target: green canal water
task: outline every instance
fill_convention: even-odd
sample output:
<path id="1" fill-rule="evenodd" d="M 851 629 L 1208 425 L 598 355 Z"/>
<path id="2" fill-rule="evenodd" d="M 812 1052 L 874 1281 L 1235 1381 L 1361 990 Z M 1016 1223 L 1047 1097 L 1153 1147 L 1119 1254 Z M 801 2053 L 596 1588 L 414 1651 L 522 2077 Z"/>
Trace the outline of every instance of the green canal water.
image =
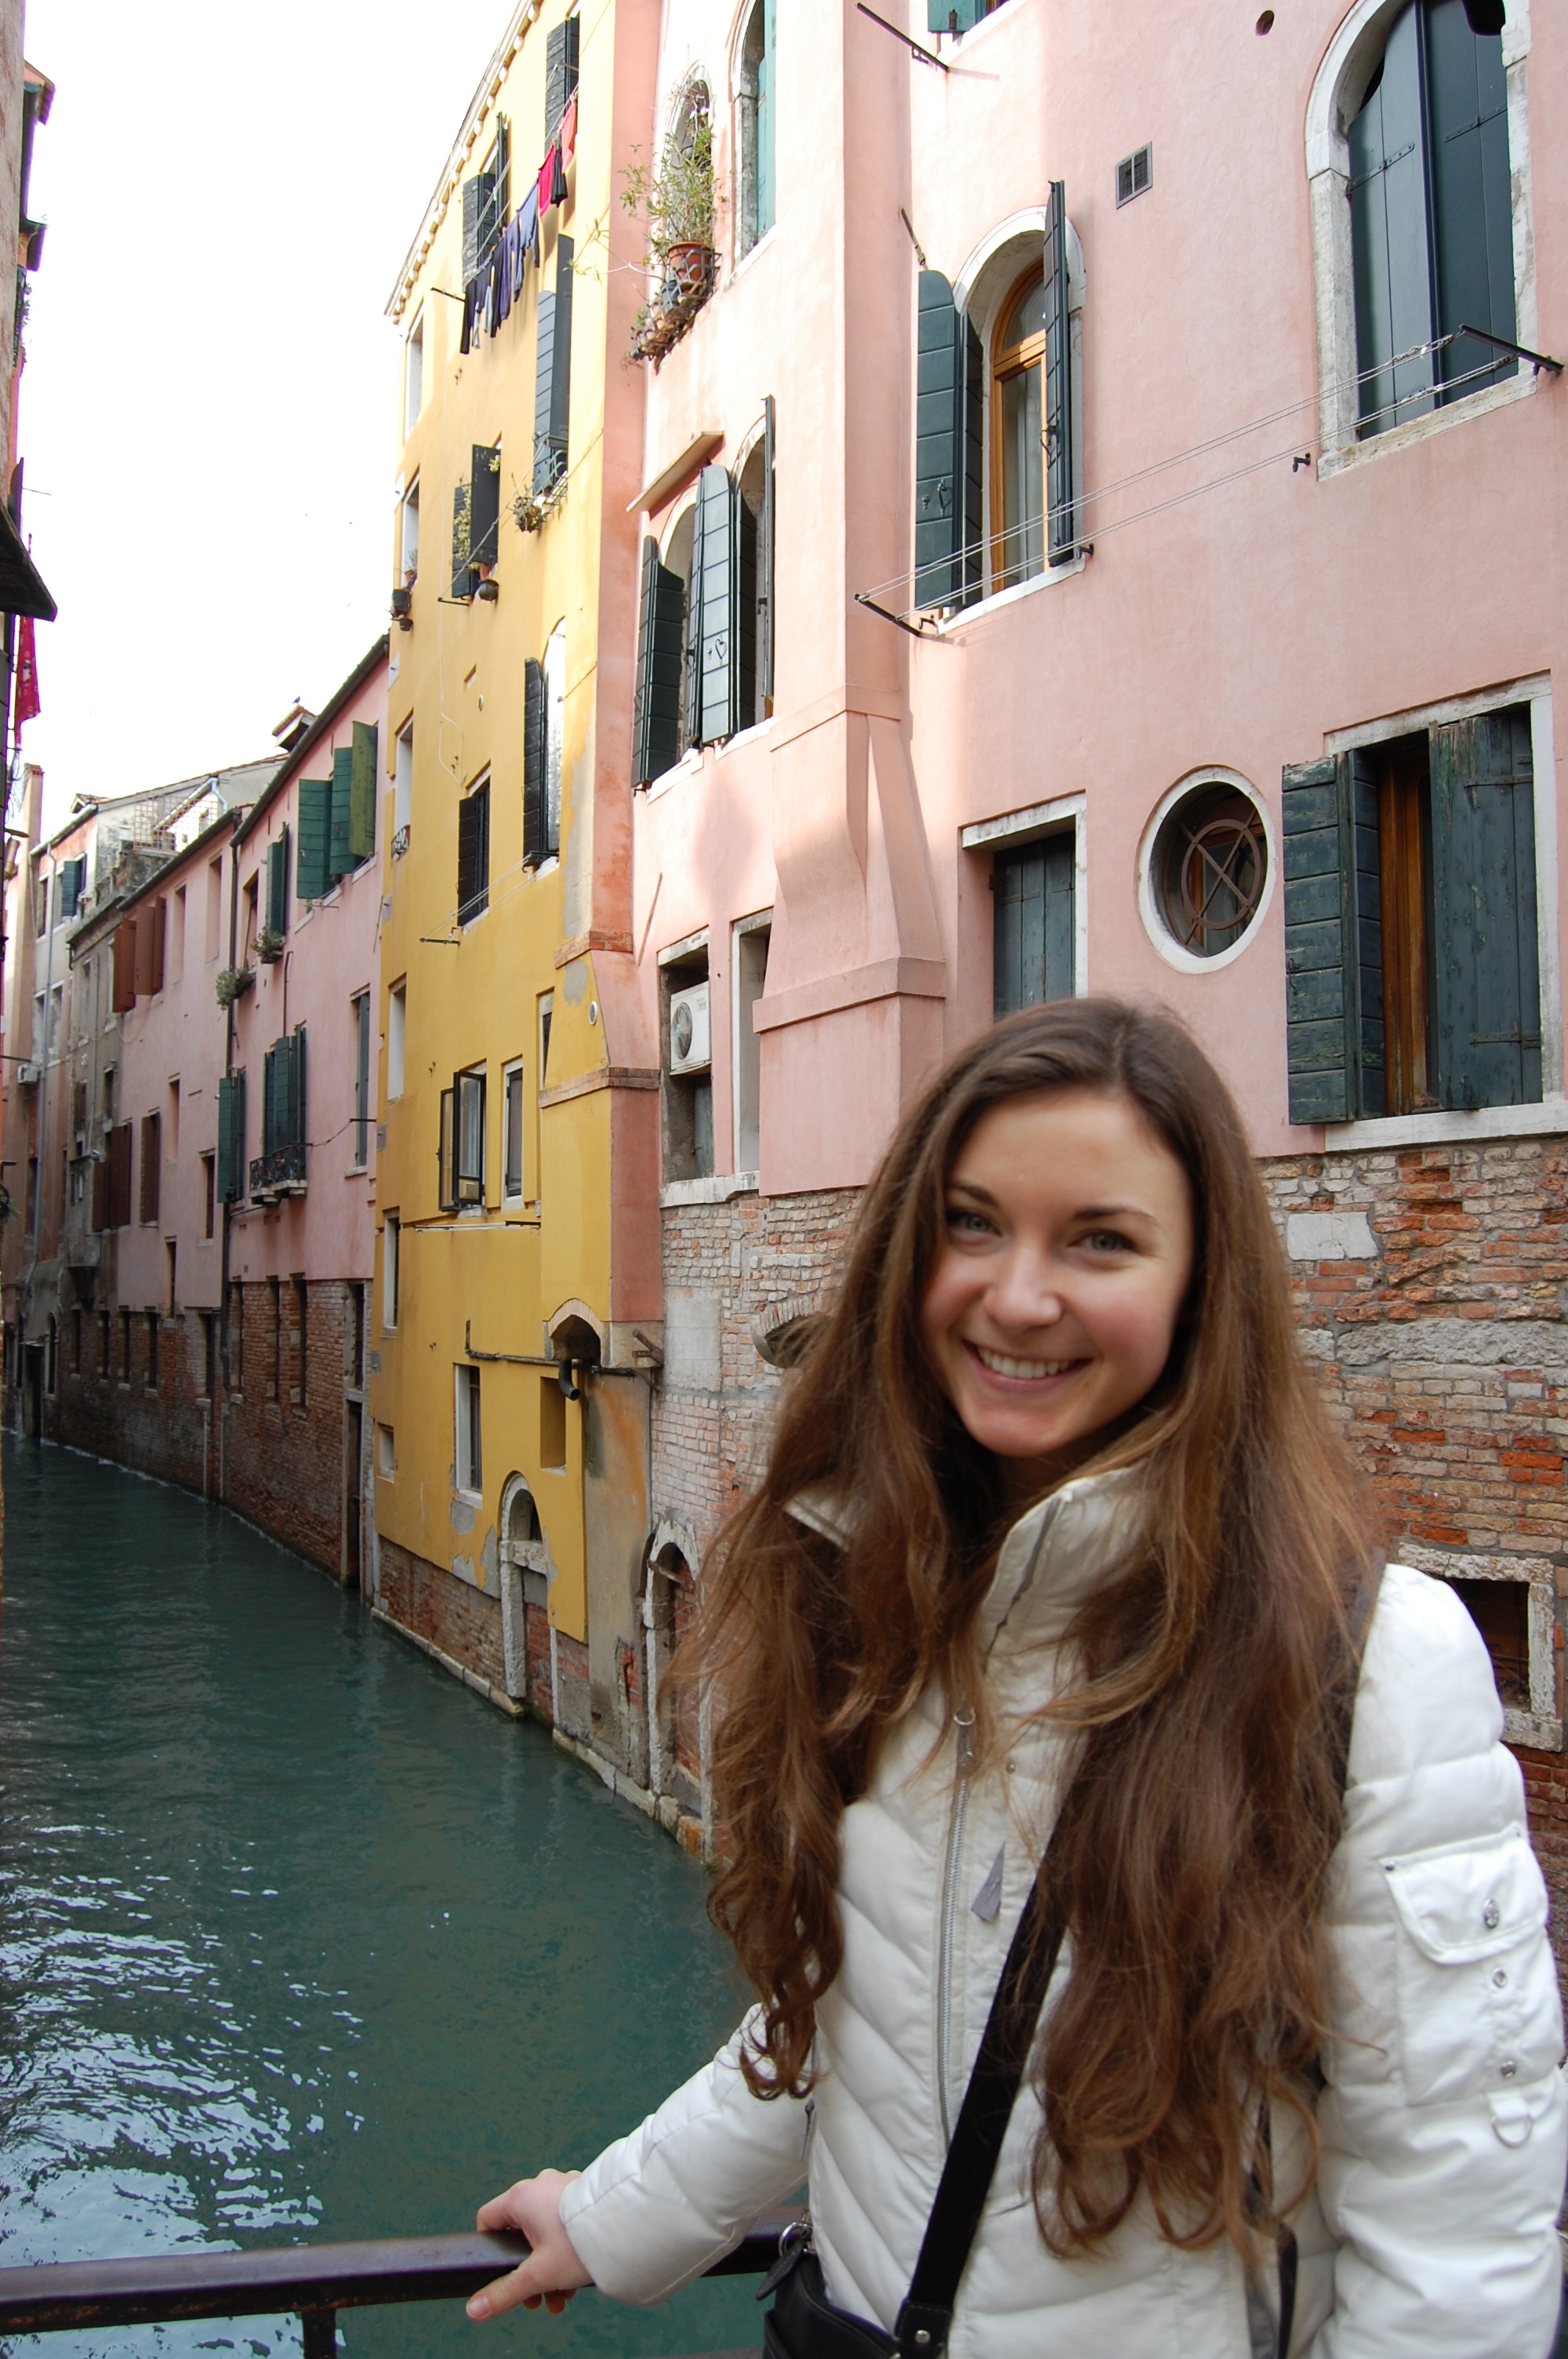
<path id="1" fill-rule="evenodd" d="M 476 2203 L 534 2167 L 581 2165 L 711 2053 L 740 2011 L 731 1965 L 704 1917 L 705 1876 L 673 1843 L 557 1751 L 538 1726 L 510 1723 L 370 1619 L 356 1600 L 222 1510 L 81 1455 L 6 1438 L 4 1625 L 0 1636 L 0 2263 L 438 2232 L 471 2226 Z M 555 2321 L 542 2310 L 475 2330 L 454 2303 L 342 2312 L 342 2343 L 358 2359 L 538 2354 L 571 2359 L 712 2351 L 761 2342 L 752 2287 L 702 2285 L 660 2311 L 625 2310 L 589 2293 Z M 49 2335 L 0 2346 L 60 2359 L 135 2353 L 297 2353 L 297 2321 L 278 2318 Z"/>

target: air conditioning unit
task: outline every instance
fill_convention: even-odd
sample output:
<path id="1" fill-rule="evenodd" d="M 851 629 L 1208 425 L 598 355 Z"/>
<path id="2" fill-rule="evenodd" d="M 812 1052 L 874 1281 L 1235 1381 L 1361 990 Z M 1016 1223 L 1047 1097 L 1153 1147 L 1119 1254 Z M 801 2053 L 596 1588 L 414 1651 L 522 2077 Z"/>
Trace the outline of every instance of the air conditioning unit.
<path id="1" fill-rule="evenodd" d="M 673 1075 L 707 1070 L 710 1064 L 709 984 L 707 981 L 673 994 L 670 1002 L 670 1070 Z"/>
<path id="2" fill-rule="evenodd" d="M 18 1085 L 24 1087 L 37 1087 L 41 1080 L 41 1068 L 35 1062 L 19 1062 L 16 1067 L 15 1079 Z"/>

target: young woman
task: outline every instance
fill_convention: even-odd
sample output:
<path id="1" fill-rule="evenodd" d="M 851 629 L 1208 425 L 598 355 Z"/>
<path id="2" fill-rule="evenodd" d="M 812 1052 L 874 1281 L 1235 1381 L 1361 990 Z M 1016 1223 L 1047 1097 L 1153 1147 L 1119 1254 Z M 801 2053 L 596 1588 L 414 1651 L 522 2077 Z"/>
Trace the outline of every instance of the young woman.
<path id="1" fill-rule="evenodd" d="M 480 2225 L 524 2231 L 532 2256 L 469 2304 L 476 2319 L 590 2284 L 644 2303 L 684 2287 L 804 2180 L 826 2298 L 889 2334 L 895 2329 L 1011 1939 L 1037 1878 L 1066 1932 L 960 2285 L 947 2347 L 956 2358 L 1254 2359 L 1281 2346 L 1319 2359 L 1544 2359 L 1559 2310 L 1558 2212 L 1568 2151 L 1562 2024 L 1544 1898 L 1487 1653 L 1457 1596 L 1414 1570 L 1387 1567 L 1363 1639 L 1351 1603 L 1377 1561 L 1365 1504 L 1294 1344 L 1283 1261 L 1236 1110 L 1214 1069 L 1173 1022 L 1109 1001 L 1072 1001 L 1013 1016 L 957 1057 L 905 1123 L 867 1198 L 839 1300 L 786 1393 L 766 1476 L 725 1537 L 697 1667 L 716 1688 L 715 1795 L 729 1849 L 711 1900 L 759 2002 L 717 2060 L 580 2176 L 545 2171 L 483 2207 Z"/>

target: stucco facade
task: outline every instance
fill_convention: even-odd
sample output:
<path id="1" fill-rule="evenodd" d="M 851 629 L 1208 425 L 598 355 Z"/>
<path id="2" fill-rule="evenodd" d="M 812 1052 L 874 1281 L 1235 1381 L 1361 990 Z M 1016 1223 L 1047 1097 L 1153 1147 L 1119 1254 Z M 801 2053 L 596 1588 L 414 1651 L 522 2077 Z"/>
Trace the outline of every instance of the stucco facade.
<path id="1" fill-rule="evenodd" d="M 637 989 L 632 937 L 630 704 L 643 382 L 623 357 L 635 296 L 619 254 L 618 171 L 647 130 L 654 28 L 647 11 L 611 5 L 579 19 L 553 4 L 516 11 L 482 79 L 388 308 L 405 333 L 394 570 L 401 616 L 393 636 L 380 965 L 382 1142 L 377 1169 L 378 1260 L 371 1396 L 377 1433 L 378 1599 L 388 1615 L 514 1706 L 526 1702 L 630 1776 L 641 1720 L 624 1711 L 621 1661 L 636 1637 L 637 1581 L 647 1526 L 649 1368 L 659 1333 L 655 1055 Z M 496 241 L 515 266 L 499 319 L 450 299 L 484 275 Z M 560 147 L 535 243 L 514 255 L 514 224 L 539 202 L 539 163 Z"/>
<path id="2" fill-rule="evenodd" d="M 1433 317 L 1426 346 L 1440 394 L 1370 415 L 1352 255 L 1349 142 L 1377 63 L 1408 14 L 1388 0 L 1210 21 L 1172 4 L 1087 17 L 1054 0 L 1008 0 L 957 38 L 892 10 L 935 65 L 838 0 L 781 9 L 768 72 L 776 214 L 749 221 L 749 10 L 692 4 L 665 13 L 656 140 L 706 92 L 727 212 L 717 290 L 648 384 L 644 529 L 700 603 L 690 521 L 713 466 L 741 485 L 765 421 L 771 452 L 771 709 L 658 768 L 637 797 L 634 929 L 646 1024 L 662 1037 L 665 1354 L 655 1408 L 648 1625 L 657 1625 L 660 1566 L 696 1573 L 777 1394 L 768 1358 L 824 1298 L 863 1186 L 901 1110 L 940 1060 L 1007 1004 L 997 936 L 1021 859 L 1055 856 L 1048 987 L 1159 1000 L 1188 1022 L 1238 1093 L 1310 1302 L 1340 1284 L 1393 1288 L 1382 1326 L 1314 1317 L 1311 1349 L 1385 1502 L 1392 1534 L 1454 1579 L 1533 1582 L 1531 1658 L 1509 1724 L 1531 1759 L 1562 1745 L 1554 1500 L 1563 1483 L 1552 1371 L 1564 1317 L 1555 1293 L 1552 1170 L 1567 1126 L 1553 693 L 1564 649 L 1563 456 L 1563 378 L 1524 359 L 1498 379 Z M 1384 766 L 1400 748 L 1430 747 L 1433 796 L 1455 742 L 1511 732 L 1519 833 L 1518 1071 L 1489 1094 L 1455 1049 L 1441 875 L 1426 985 L 1396 977 L 1390 904 L 1386 1008 L 1368 978 L 1370 905 L 1345 885 L 1346 974 L 1320 975 L 1303 900 L 1305 798 L 1350 779 L 1356 827 L 1382 826 L 1384 878 L 1396 868 Z M 1508 139 L 1502 227 L 1509 338 L 1551 357 L 1568 347 L 1561 114 L 1568 71 L 1559 25 L 1511 0 L 1503 40 L 1480 65 Z M 1246 819 L 1252 911 L 1228 939 L 1177 938 L 1163 825 L 1199 795 Z M 930 557 L 932 322 L 943 299 L 971 372 L 968 528 Z M 1044 443 L 1031 524 L 1010 488 L 1009 383 L 1033 273 L 1052 305 L 1054 250 L 1060 264 L 1059 344 L 1043 326 Z M 707 984 L 711 1147 L 692 1158 L 668 1021 L 675 995 Z M 1513 1174 L 1509 1246 L 1532 1284 L 1493 1301 L 1488 1188 L 1498 1156 Z M 1428 984 L 1432 1069 L 1396 1096 L 1396 1003 Z M 1435 1186 L 1456 1211 L 1424 1232 L 1418 1283 L 1385 1276 Z M 1433 1453 L 1469 1403 L 1465 1451 Z M 1360 1225 L 1299 1225 L 1354 1202 Z M 1340 1120 L 1303 1120 L 1341 1090 Z"/>

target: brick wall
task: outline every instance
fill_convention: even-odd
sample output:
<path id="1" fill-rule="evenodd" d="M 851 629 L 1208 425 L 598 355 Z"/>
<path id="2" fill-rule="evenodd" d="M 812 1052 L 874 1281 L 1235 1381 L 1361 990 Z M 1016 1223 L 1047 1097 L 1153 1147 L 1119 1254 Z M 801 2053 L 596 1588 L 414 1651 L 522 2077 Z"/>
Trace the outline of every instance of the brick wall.
<path id="1" fill-rule="evenodd" d="M 378 1605 L 389 1617 L 486 1681 L 500 1694 L 505 1694 L 505 1669 L 500 1601 L 386 1538 L 381 1539 Z M 547 1639 L 545 1654 L 544 1698 L 547 1707 L 549 1691 Z"/>
<path id="2" fill-rule="evenodd" d="M 761 1459 L 781 1379 L 757 1348 L 757 1334 L 782 1319 L 823 1307 L 840 1267 L 860 1197 L 854 1190 L 786 1197 L 742 1193 L 726 1202 L 668 1208 L 662 1213 L 665 1316 L 665 1363 L 654 1392 L 653 1417 L 653 1509 L 655 1525 L 667 1519 L 689 1533 L 700 1559 Z"/>
<path id="3" fill-rule="evenodd" d="M 318 1281 L 306 1288 L 303 1328 L 292 1288 L 283 1288 L 282 1398 L 272 1397 L 269 1293 L 264 1283 L 232 1289 L 243 1296 L 248 1361 L 240 1370 L 245 1388 L 214 1404 L 206 1398 L 207 1347 L 200 1312 L 191 1310 L 158 1321 L 156 1372 L 151 1366 L 149 1315 L 140 1309 L 129 1312 L 130 1379 L 122 1376 L 123 1314 L 116 1306 L 109 1311 L 110 1371 L 103 1375 L 100 1313 L 83 1308 L 80 1367 L 72 1309 L 62 1313 L 57 1395 L 44 1403 L 46 1434 L 173 1483 L 222 1499 L 263 1529 L 338 1577 L 344 1577 L 345 1397 L 345 1291 L 338 1281 Z"/>

